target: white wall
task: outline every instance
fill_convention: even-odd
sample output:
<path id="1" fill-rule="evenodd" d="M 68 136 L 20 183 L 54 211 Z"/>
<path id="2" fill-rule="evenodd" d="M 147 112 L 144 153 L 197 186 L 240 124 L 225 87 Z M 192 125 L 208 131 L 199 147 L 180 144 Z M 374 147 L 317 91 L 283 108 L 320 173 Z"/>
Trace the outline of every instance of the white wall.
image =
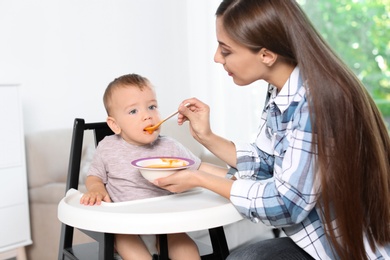
<path id="1" fill-rule="evenodd" d="M 178 0 L 143 0 L 89 1 L 85 0 L 61 1 L 46 0 L 34 1 L 9 0 L 0 2 L 0 70 L 4 81 L 15 81 L 22 85 L 25 123 L 26 133 L 52 128 L 71 127 L 74 117 L 83 117 L 90 121 L 106 119 L 102 103 L 102 94 L 108 83 L 116 77 L 125 73 L 136 72 L 148 77 L 156 86 L 160 99 L 161 113 L 165 114 L 176 108 L 181 99 L 188 96 L 188 64 L 186 38 L 186 19 L 185 14 L 186 2 Z"/>
<path id="2" fill-rule="evenodd" d="M 162 116 L 170 114 L 185 97 L 196 96 L 210 104 L 212 111 L 212 125 L 216 132 L 234 139 L 252 135 L 253 129 L 257 128 L 257 115 L 250 112 L 256 106 L 261 107 L 253 94 L 262 88 L 245 87 L 245 90 L 233 85 L 221 66 L 213 63 L 213 57 L 216 44 L 214 26 L 214 12 L 220 1 L 176 0 L 42 0 L 37 1 L 17 0 L 0 0 L 0 83 L 20 83 L 22 87 L 23 99 L 24 125 L 26 134 L 49 129 L 71 127 L 74 117 L 82 117 L 91 122 L 105 120 L 105 112 L 101 101 L 104 89 L 111 80 L 120 75 L 133 72 L 148 77 L 156 87 Z"/>

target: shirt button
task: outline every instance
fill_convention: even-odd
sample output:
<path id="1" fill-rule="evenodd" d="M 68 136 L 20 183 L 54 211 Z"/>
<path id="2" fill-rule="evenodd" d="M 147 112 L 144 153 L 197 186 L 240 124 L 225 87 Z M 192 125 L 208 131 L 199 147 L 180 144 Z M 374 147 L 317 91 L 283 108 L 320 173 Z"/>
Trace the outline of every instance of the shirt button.
<path id="1" fill-rule="evenodd" d="M 260 222 L 259 218 L 255 217 L 253 217 L 252 216 L 251 221 L 256 224 Z"/>

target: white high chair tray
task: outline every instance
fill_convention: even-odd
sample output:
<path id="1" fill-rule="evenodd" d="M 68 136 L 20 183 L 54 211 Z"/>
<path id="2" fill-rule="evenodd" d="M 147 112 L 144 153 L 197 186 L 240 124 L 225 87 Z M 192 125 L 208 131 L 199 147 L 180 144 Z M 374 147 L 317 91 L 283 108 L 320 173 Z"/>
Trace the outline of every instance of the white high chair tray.
<path id="1" fill-rule="evenodd" d="M 107 233 L 126 234 L 164 234 L 202 230 L 222 226 L 236 222 L 243 219 L 241 215 L 231 203 L 230 201 L 219 195 L 208 190 L 199 188 L 182 193 L 159 197 L 126 202 L 110 203 L 102 202 L 102 205 L 88 206 L 82 205 L 79 201 L 82 195 L 78 190 L 70 189 L 58 205 L 58 217 L 60 221 L 70 226 L 82 229 Z"/>

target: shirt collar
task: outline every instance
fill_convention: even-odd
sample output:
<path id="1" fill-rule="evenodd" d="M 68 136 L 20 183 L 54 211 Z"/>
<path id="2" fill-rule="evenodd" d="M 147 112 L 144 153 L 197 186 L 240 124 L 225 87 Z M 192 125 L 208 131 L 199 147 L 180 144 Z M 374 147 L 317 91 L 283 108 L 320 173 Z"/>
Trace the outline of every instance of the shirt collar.
<path id="1" fill-rule="evenodd" d="M 295 95 L 303 84 L 302 83 L 302 79 L 301 79 L 299 67 L 295 67 L 295 68 L 290 75 L 289 79 L 286 82 L 282 88 L 279 93 L 277 93 L 277 89 L 275 86 L 271 85 L 269 86 L 270 98 L 268 105 L 273 102 L 275 103 L 281 112 L 282 113 L 289 107 Z"/>

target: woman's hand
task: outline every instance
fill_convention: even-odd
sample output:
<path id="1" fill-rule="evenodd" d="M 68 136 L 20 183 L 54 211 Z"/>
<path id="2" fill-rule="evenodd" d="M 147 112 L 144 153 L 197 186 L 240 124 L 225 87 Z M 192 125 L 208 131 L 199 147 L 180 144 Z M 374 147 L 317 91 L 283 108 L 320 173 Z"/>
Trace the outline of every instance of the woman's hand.
<path id="1" fill-rule="evenodd" d="M 162 178 L 156 179 L 153 183 L 157 186 L 164 189 L 168 190 L 174 193 L 180 193 L 191 189 L 196 187 L 200 187 L 208 189 L 228 199 L 230 198 L 230 191 L 233 184 L 233 180 L 230 180 L 220 176 L 212 174 L 197 170 L 196 171 L 190 170 L 181 170 L 169 176 Z"/>
<path id="2" fill-rule="evenodd" d="M 161 188 L 165 189 L 174 193 L 180 193 L 191 189 L 198 186 L 195 177 L 197 173 L 197 171 L 189 170 L 182 170 L 163 178 L 156 179 L 153 183 Z"/>
<path id="3" fill-rule="evenodd" d="M 192 135 L 195 139 L 201 143 L 203 143 L 205 139 L 212 134 L 210 126 L 209 116 L 210 114 L 210 110 L 209 106 L 199 100 L 195 98 L 190 98 L 192 99 L 187 99 L 183 101 L 180 105 L 178 109 L 179 113 L 178 118 L 178 124 L 181 125 L 186 121 L 190 121 L 190 130 Z M 183 105 L 188 103 L 191 104 L 187 107 Z"/>
<path id="4" fill-rule="evenodd" d="M 190 131 L 193 137 L 215 155 L 222 160 L 232 167 L 236 167 L 236 151 L 234 143 L 217 135 L 212 132 L 210 125 L 210 110 L 209 106 L 199 100 L 195 98 L 191 98 L 183 101 L 180 105 L 178 109 L 179 113 L 178 118 L 178 124 L 181 125 L 186 121 L 190 121 Z M 183 105 L 188 103 L 191 104 L 187 107 Z"/>

